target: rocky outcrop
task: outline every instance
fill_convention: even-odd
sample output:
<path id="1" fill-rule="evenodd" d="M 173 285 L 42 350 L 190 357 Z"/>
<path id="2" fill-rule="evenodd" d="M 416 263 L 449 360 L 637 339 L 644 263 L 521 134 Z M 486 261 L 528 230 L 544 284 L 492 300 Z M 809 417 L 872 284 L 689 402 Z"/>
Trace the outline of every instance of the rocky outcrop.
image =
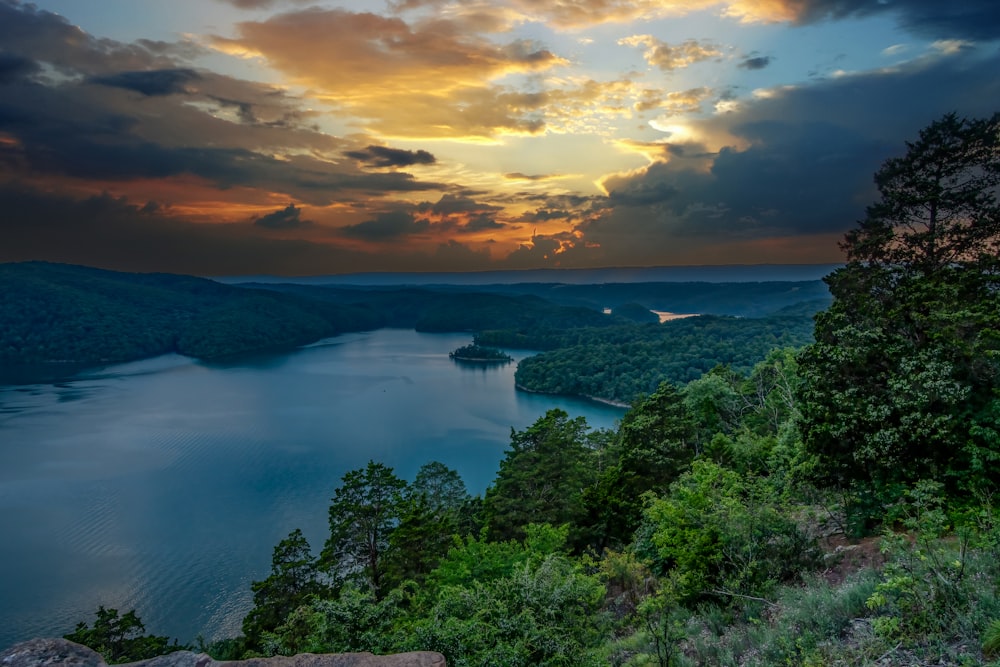
<path id="1" fill-rule="evenodd" d="M 430 652 L 415 652 L 383 656 L 377 656 L 370 653 L 326 654 L 303 654 L 287 657 L 259 658 L 240 661 L 219 662 L 205 654 L 198 654 L 188 651 L 181 651 L 139 662 L 128 663 L 127 667 L 446 667 L 446 662 L 442 654 Z M 89 648 L 64 639 L 37 639 L 18 644 L 0 653 L 0 667 L 107 667 L 101 655 Z"/>

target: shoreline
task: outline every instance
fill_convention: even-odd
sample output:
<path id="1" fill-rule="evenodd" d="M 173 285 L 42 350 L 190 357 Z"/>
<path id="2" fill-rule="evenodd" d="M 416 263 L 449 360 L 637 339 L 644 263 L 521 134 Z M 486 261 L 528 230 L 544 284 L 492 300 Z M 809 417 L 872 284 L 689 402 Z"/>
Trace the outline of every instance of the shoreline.
<path id="1" fill-rule="evenodd" d="M 583 399 L 607 405 L 612 407 L 624 409 L 630 409 L 632 405 L 622 402 L 588 395 L 572 394 L 560 394 L 529 389 L 519 383 L 515 383 L 515 389 L 522 392 L 541 395 L 558 396 L 565 396 L 570 398 Z"/>

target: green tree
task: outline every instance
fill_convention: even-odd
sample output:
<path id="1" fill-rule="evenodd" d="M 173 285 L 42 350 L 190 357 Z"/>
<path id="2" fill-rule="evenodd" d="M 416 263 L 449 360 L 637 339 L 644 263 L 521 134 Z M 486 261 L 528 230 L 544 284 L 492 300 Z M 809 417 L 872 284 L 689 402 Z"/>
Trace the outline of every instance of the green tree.
<path id="1" fill-rule="evenodd" d="M 431 510 L 435 512 L 455 512 L 460 511 L 464 503 L 468 501 L 469 495 L 465 484 L 458 472 L 437 461 L 432 461 L 421 466 L 417 473 L 413 482 L 410 486 L 410 495 L 425 494 L 427 502 Z"/>
<path id="2" fill-rule="evenodd" d="M 329 509 L 330 536 L 321 555 L 321 562 L 324 568 L 338 579 L 352 578 L 370 586 L 377 598 L 383 595 L 384 558 L 389 547 L 390 534 L 399 522 L 406 482 L 395 475 L 392 469 L 380 463 L 369 461 L 366 468 L 347 472 L 342 479 L 342 485 L 336 490 Z"/>
<path id="3" fill-rule="evenodd" d="M 407 488 L 400 506 L 399 522 L 390 535 L 385 570 L 389 585 L 396 585 L 408 579 L 419 582 L 433 569 L 453 544 L 453 539 L 470 520 L 461 513 L 471 508 L 470 497 L 463 481 L 456 471 L 437 461 L 433 461 L 421 466 L 412 484 Z"/>
<path id="4" fill-rule="evenodd" d="M 265 580 L 252 582 L 254 607 L 243 620 L 242 628 L 249 648 L 258 649 L 263 633 L 272 631 L 285 622 L 287 616 L 313 596 L 323 592 L 323 586 L 320 582 L 317 564 L 311 553 L 310 546 L 300 530 L 295 529 L 273 549 L 271 573 Z"/>
<path id="5" fill-rule="evenodd" d="M 1000 435 L 998 402 L 1000 334 L 1000 205 L 996 199 L 1000 176 L 1000 114 L 984 120 L 964 120 L 951 113 L 922 130 L 903 157 L 888 160 L 874 177 L 881 198 L 868 208 L 866 218 L 844 238 L 848 264 L 825 279 L 835 299 L 829 310 L 816 317 L 815 342 L 800 355 L 802 431 L 807 450 L 816 456 L 822 478 L 853 490 L 876 510 L 902 485 L 924 478 L 937 478 L 952 491 L 996 480 L 1000 474 Z"/>
<path id="6" fill-rule="evenodd" d="M 147 659 L 188 648 L 178 644 L 175 639 L 172 644 L 167 636 L 143 635 L 145 626 L 133 610 L 119 616 L 118 610 L 101 606 L 97 610 L 93 627 L 88 626 L 85 622 L 78 623 L 74 631 L 64 636 L 68 640 L 90 647 L 102 655 L 108 664 L 130 662 Z"/>
<path id="7" fill-rule="evenodd" d="M 486 492 L 483 509 L 490 537 L 494 539 L 523 538 L 525 526 L 530 523 L 577 524 L 584 514 L 580 498 L 582 490 L 589 485 L 591 475 L 587 462 L 590 451 L 586 446 L 587 425 L 584 417 L 571 418 L 564 410 L 552 409 L 524 431 L 511 431 L 511 449 L 506 451 L 496 479 Z"/>
<path id="8" fill-rule="evenodd" d="M 816 554 L 808 538 L 783 510 L 774 489 L 763 479 L 743 476 L 711 461 L 700 459 L 672 485 L 669 493 L 659 500 L 650 498 L 644 514 L 644 524 L 636 535 L 636 552 L 652 561 L 654 569 L 667 576 L 678 600 L 689 603 L 708 597 L 730 601 L 739 597 L 765 595 L 775 586 L 813 563 Z"/>
<path id="9" fill-rule="evenodd" d="M 583 495 L 592 546 L 599 548 L 626 544 L 641 521 L 643 494 L 648 491 L 664 491 L 682 473 L 687 470 L 696 453 L 696 433 L 694 421 L 682 395 L 671 382 L 663 382 L 653 394 L 638 401 L 623 417 L 619 426 L 618 463 L 606 470 Z"/>

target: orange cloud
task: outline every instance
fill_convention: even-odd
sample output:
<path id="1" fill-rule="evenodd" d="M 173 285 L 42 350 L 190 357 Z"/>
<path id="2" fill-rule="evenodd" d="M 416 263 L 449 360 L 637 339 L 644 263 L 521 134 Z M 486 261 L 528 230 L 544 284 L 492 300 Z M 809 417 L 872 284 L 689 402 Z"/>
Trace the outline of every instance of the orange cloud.
<path id="1" fill-rule="evenodd" d="M 557 29 L 575 31 L 606 24 L 658 19 L 673 16 L 683 16 L 697 12 L 716 9 L 726 16 L 745 22 L 801 22 L 809 17 L 808 3 L 798 0 L 559 0 L 554 2 L 543 0 L 508 0 L 506 4 L 469 2 L 457 3 L 440 0 L 404 0 L 395 4 L 396 9 L 401 12 L 424 8 L 457 16 L 472 22 L 474 17 L 477 24 L 497 31 L 510 29 L 520 23 L 539 22 Z"/>
<path id="2" fill-rule="evenodd" d="M 239 38 L 214 37 L 211 44 L 220 51 L 245 57 L 259 57 L 332 106 L 366 120 L 376 131 L 391 136 L 422 137 L 488 137 L 501 132 L 526 133 L 538 131 L 538 122 L 523 115 L 532 108 L 532 100 L 513 96 L 493 84 L 507 75 L 539 73 L 566 63 L 563 59 L 525 39 L 496 43 L 468 30 L 465 21 L 437 18 L 408 23 L 397 17 L 317 8 L 279 15 L 265 21 L 238 23 Z"/>
<path id="3" fill-rule="evenodd" d="M 721 57 L 722 53 L 720 49 L 710 42 L 690 39 L 676 45 L 672 45 L 655 38 L 651 35 L 646 34 L 627 37 L 619 40 L 618 44 L 636 47 L 643 47 L 643 57 L 649 65 L 667 72 L 687 67 L 698 62 Z"/>

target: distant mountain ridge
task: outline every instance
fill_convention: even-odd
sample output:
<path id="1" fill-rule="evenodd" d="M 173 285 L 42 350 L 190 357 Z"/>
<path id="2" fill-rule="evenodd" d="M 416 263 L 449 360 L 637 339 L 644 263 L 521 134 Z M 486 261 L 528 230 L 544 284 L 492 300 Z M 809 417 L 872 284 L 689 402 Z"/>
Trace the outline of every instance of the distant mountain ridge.
<path id="1" fill-rule="evenodd" d="M 367 286 L 414 285 L 477 285 L 529 283 L 592 284 L 603 283 L 684 282 L 726 283 L 731 282 L 778 282 L 819 280 L 841 266 L 837 264 L 775 264 L 771 265 L 725 265 L 599 268 L 595 269 L 546 269 L 469 272 L 432 272 L 426 273 L 404 272 L 377 272 L 294 277 L 272 276 L 220 276 L 212 279 L 229 284 L 253 282 L 258 283 L 293 283 L 311 285 L 363 285 Z"/>

